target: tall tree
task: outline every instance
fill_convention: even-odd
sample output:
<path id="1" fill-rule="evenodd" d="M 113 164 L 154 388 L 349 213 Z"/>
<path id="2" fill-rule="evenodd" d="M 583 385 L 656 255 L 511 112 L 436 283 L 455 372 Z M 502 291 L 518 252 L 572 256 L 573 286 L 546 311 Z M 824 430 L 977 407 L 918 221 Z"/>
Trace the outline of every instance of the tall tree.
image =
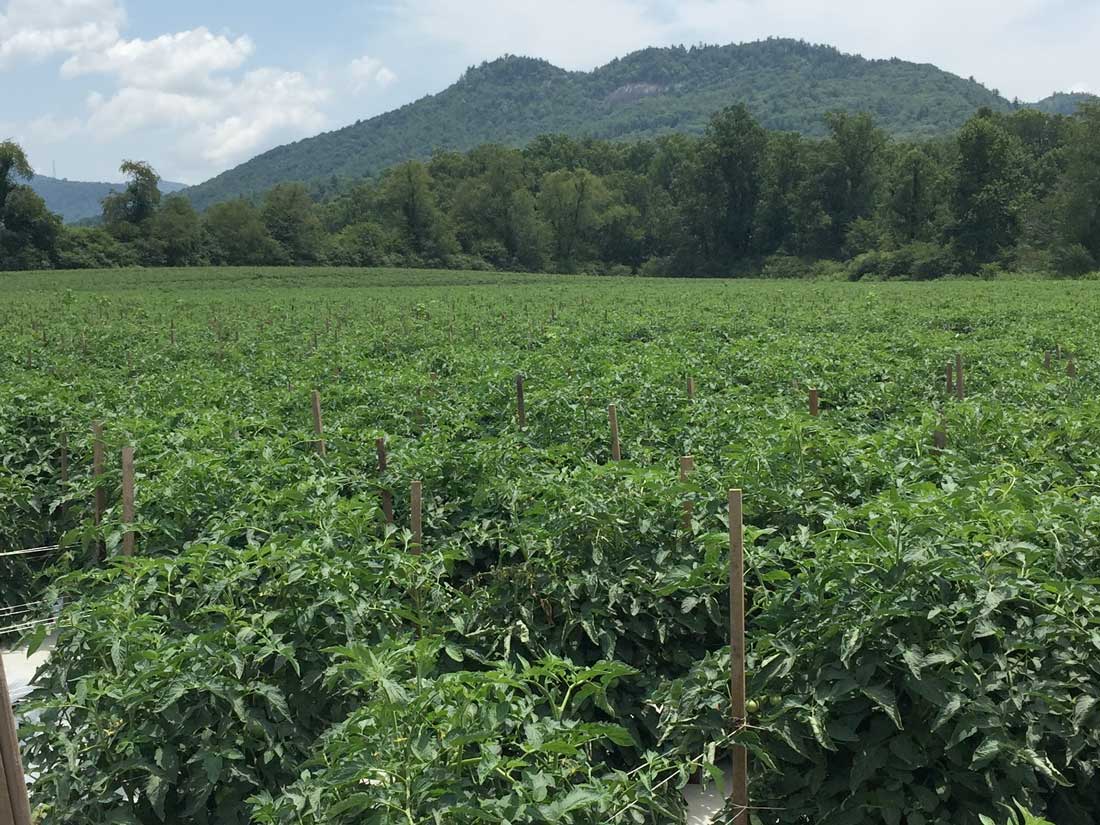
<path id="1" fill-rule="evenodd" d="M 1091 257 L 1093 266 L 1100 266 L 1100 103 L 1092 103 L 1081 106 L 1074 126 L 1072 146 L 1069 152 L 1062 210 L 1062 233 L 1066 243 L 1083 247 Z"/>
<path id="2" fill-rule="evenodd" d="M 389 171 L 382 184 L 381 198 L 390 221 L 401 234 L 410 252 L 425 261 L 438 262 L 455 250 L 454 236 L 443 214 L 439 208 L 433 191 L 431 178 L 424 164 L 412 160 Z"/>
<path id="3" fill-rule="evenodd" d="M 906 243 L 931 240 L 936 231 L 936 218 L 942 198 L 942 170 L 924 147 L 915 146 L 903 151 L 888 174 L 885 202 L 885 224 L 898 243 Z"/>
<path id="4" fill-rule="evenodd" d="M 18 180 L 29 180 L 33 178 L 34 173 L 21 146 L 13 141 L 7 140 L 0 142 L 0 211 L 4 208 L 7 197 L 13 188 L 19 185 Z"/>
<path id="5" fill-rule="evenodd" d="M 182 195 L 174 195 L 165 199 L 152 220 L 151 241 L 163 262 L 170 266 L 180 266 L 193 265 L 199 262 L 199 254 L 202 242 L 202 228 L 200 218 L 187 198 Z"/>
<path id="6" fill-rule="evenodd" d="M 250 265 L 276 263 L 281 261 L 282 250 L 269 233 L 258 209 L 244 198 L 213 205 L 203 214 L 203 226 L 210 239 L 211 255 L 216 263 L 228 265 Z"/>
<path id="7" fill-rule="evenodd" d="M 120 171 L 129 179 L 123 191 L 112 193 L 103 199 L 102 206 L 104 222 L 109 226 L 142 226 L 153 217 L 160 203 L 161 195 L 159 187 L 160 177 L 150 164 L 143 161 L 125 160 L 120 167 Z"/>
<path id="8" fill-rule="evenodd" d="M 863 113 L 854 115 L 835 111 L 825 116 L 830 135 L 826 145 L 826 165 L 823 171 L 823 201 L 831 226 L 831 249 L 825 250 L 832 255 L 841 252 L 849 230 L 856 221 L 870 217 L 874 209 L 880 176 L 882 157 L 888 142 L 885 134 L 876 127 L 870 115 Z"/>
<path id="9" fill-rule="evenodd" d="M 285 259 L 290 263 L 307 264 L 316 262 L 320 258 L 323 232 L 313 201 L 306 187 L 300 183 L 284 183 L 276 186 L 266 194 L 262 209 L 262 219 L 270 235 L 283 250 Z"/>
<path id="10" fill-rule="evenodd" d="M 600 223 L 600 214 L 607 198 L 607 191 L 601 180 L 586 169 L 572 170 L 563 169 L 546 174 L 542 180 L 538 202 L 539 212 L 552 231 L 552 242 L 556 264 L 565 271 L 574 271 L 588 256 L 590 247 Z"/>
<path id="11" fill-rule="evenodd" d="M 750 250 L 761 188 L 761 173 L 767 142 L 767 134 L 743 105 L 739 104 L 715 115 L 708 125 L 697 154 L 692 184 L 698 195 L 686 202 L 697 210 L 692 224 L 698 229 L 707 254 L 725 259 L 745 256 Z"/>
<path id="12" fill-rule="evenodd" d="M 990 112 L 982 112 L 966 123 L 957 136 L 958 160 L 954 171 L 955 181 L 953 204 L 955 225 L 954 232 L 963 265 L 970 269 L 998 259 L 1018 239 L 1025 183 L 1022 171 L 1023 162 L 1019 143 Z"/>
<path id="13" fill-rule="evenodd" d="M 0 142 L 0 269 L 38 269 L 50 267 L 56 261 L 58 240 L 61 232 L 61 219 L 47 210 L 45 202 L 27 186 L 17 182 L 31 179 L 34 173 L 21 147 L 12 141 Z"/>

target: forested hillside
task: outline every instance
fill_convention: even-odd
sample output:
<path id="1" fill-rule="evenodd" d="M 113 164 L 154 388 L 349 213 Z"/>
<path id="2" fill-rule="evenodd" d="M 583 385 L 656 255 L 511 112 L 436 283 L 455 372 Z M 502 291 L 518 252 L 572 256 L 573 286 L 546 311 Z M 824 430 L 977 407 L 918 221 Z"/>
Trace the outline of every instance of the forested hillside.
<path id="1" fill-rule="evenodd" d="M 487 142 L 520 147 L 540 134 L 555 133 L 613 139 L 649 138 L 672 132 L 701 133 L 711 115 L 730 104 L 743 103 L 765 128 L 819 136 L 825 135 L 824 115 L 831 111 L 868 112 L 886 132 L 898 137 L 929 137 L 954 131 L 982 106 L 1006 113 L 1018 106 L 995 91 L 932 66 L 897 60 L 869 60 L 827 47 L 789 40 L 775 39 L 747 44 L 685 48 L 650 48 L 619 59 L 590 72 L 569 72 L 540 60 L 510 56 L 470 69 L 449 89 L 374 118 L 272 150 L 187 191 L 197 209 L 238 196 L 252 197 L 283 181 L 325 182 L 369 176 L 408 159 L 427 159 L 436 150 L 467 150 Z M 1047 110 L 1067 114 L 1067 100 L 1051 98 Z"/>
<path id="2" fill-rule="evenodd" d="M 70 223 L 97 217 L 101 214 L 103 199 L 113 192 L 121 191 L 126 188 L 126 183 L 112 183 L 73 181 L 41 175 L 37 175 L 29 181 L 30 187 L 44 200 L 48 209 L 61 216 L 64 221 Z M 185 188 L 185 184 L 161 181 L 159 185 L 163 193 L 172 193 Z"/>

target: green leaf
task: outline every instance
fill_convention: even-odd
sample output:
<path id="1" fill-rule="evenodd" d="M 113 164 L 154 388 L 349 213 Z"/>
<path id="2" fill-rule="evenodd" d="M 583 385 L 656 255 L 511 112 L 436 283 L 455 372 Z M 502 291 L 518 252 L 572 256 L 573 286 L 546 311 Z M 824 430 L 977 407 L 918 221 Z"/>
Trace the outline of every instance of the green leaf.
<path id="1" fill-rule="evenodd" d="M 899 730 L 904 729 L 900 713 L 898 709 L 896 698 L 892 691 L 884 685 L 875 685 L 861 688 L 861 692 L 870 699 L 889 716 L 891 720 Z"/>
<path id="2" fill-rule="evenodd" d="M 831 751 L 838 750 L 827 732 L 824 710 L 819 706 L 815 706 L 810 713 L 810 725 L 815 737 L 820 745 L 825 749 Z"/>

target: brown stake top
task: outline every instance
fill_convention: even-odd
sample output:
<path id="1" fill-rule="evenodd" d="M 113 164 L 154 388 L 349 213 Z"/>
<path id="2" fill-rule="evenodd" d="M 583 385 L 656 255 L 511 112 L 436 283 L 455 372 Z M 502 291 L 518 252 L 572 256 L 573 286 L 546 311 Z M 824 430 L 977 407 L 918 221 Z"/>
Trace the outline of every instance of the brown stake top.
<path id="1" fill-rule="evenodd" d="M 314 432 L 317 437 L 314 443 L 314 447 L 317 453 L 323 457 L 326 455 L 326 444 L 322 437 L 323 433 L 323 429 L 320 394 L 318 390 L 312 391 L 312 412 Z"/>
<path id="2" fill-rule="evenodd" d="M 809 414 L 814 417 L 819 416 L 819 389 L 809 389 Z"/>
<path id="3" fill-rule="evenodd" d="M 411 500 L 410 517 L 412 537 L 411 552 L 415 555 L 421 555 L 423 538 L 422 531 L 422 481 L 412 481 L 410 495 Z"/>
<path id="4" fill-rule="evenodd" d="M 517 417 L 517 423 L 520 430 L 525 429 L 526 421 L 524 387 L 525 378 L 523 374 L 518 374 L 515 379 L 516 393 Z"/>
<path id="5" fill-rule="evenodd" d="M 611 456 L 613 461 L 621 461 L 621 451 L 619 435 L 619 429 L 616 406 L 612 403 L 608 408 L 608 413 L 611 435 Z"/>
<path id="6" fill-rule="evenodd" d="M 131 527 L 135 519 L 134 461 L 134 447 L 127 446 L 122 449 L 122 519 L 127 528 L 123 536 L 122 552 L 123 556 L 132 556 L 135 548 L 135 534 Z"/>
<path id="7" fill-rule="evenodd" d="M 687 482 L 694 471 L 694 461 L 693 456 L 689 455 L 680 458 L 680 482 Z M 683 504 L 683 530 L 689 535 L 691 534 L 693 510 L 693 503 L 686 498 Z"/>

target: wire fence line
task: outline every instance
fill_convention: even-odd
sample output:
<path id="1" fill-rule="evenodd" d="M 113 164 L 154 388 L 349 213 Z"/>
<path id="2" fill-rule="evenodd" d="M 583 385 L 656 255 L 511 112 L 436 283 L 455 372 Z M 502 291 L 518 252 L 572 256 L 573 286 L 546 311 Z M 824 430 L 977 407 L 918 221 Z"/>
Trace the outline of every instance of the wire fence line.
<path id="1" fill-rule="evenodd" d="M 74 549 L 83 546 L 79 543 L 70 543 L 63 545 L 58 544 L 0 552 L 0 558 L 30 555 L 42 555 L 59 552 L 70 549 Z"/>

